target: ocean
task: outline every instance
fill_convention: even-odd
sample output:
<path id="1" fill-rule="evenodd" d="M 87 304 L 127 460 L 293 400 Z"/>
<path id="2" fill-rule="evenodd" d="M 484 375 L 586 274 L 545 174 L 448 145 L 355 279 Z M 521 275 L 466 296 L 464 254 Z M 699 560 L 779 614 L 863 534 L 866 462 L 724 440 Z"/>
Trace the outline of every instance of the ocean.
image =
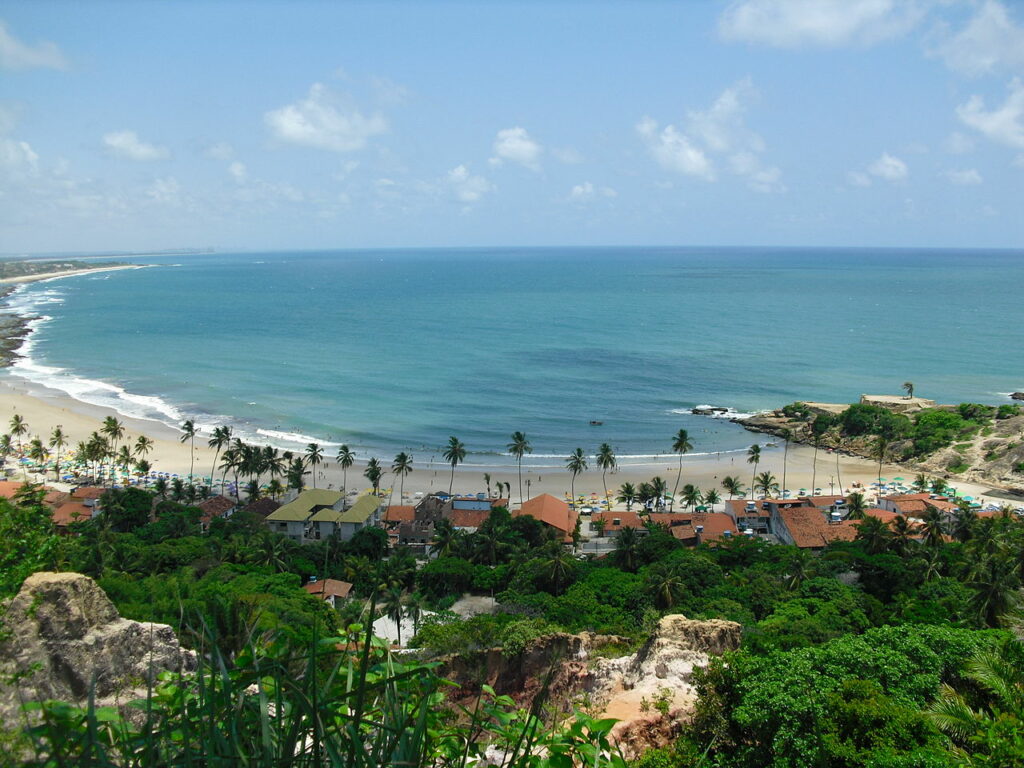
<path id="1" fill-rule="evenodd" d="M 533 445 L 532 466 L 559 466 L 576 446 L 590 453 L 608 441 L 624 463 L 645 463 L 670 452 L 674 433 L 687 428 L 696 455 L 742 450 L 752 442 L 750 434 L 726 420 L 691 415 L 688 409 L 707 403 L 749 413 L 801 399 L 850 402 L 864 393 L 900 393 L 903 381 L 913 380 L 916 394 L 944 402 L 1008 403 L 1007 393 L 1024 387 L 1024 251 L 608 247 L 432 249 L 251 253 L 136 258 L 159 267 L 74 277 L 20 287 L 8 302 L 18 312 L 38 317 L 19 362 L 4 373 L 56 388 L 82 401 L 174 425 L 190 417 L 208 429 L 224 423 L 249 440 L 291 449 L 317 440 L 331 456 L 339 442 L 388 460 L 400 450 L 436 459 L 451 434 L 467 446 L 467 465 L 508 466 L 505 447 L 513 430 L 524 431 Z"/>

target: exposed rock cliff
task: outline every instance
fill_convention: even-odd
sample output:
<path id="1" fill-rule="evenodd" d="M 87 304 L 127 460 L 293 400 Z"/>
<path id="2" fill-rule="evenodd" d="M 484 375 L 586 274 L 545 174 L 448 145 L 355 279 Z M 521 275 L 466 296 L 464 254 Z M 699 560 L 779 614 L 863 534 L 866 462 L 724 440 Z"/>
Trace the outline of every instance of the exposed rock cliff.
<path id="1" fill-rule="evenodd" d="M 181 647 L 171 627 L 162 624 L 142 623 L 122 618 L 107 596 L 91 578 L 75 573 L 53 573 L 41 572 L 28 577 L 19 592 L 2 610 L 3 622 L 0 637 L 0 715 L 6 723 L 15 723 L 21 702 L 55 699 L 76 703 L 85 702 L 91 689 L 100 704 L 125 701 L 144 694 L 146 683 L 163 670 L 184 671 L 195 669 L 196 661 L 193 653 Z"/>

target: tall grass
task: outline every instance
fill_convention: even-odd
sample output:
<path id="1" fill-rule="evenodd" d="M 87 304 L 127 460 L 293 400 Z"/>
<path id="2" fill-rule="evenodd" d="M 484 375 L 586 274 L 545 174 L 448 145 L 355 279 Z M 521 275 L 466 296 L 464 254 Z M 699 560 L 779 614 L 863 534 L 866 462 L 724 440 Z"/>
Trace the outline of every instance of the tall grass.
<path id="1" fill-rule="evenodd" d="M 343 636 L 318 638 L 305 650 L 277 641 L 251 644 L 231 661 L 212 644 L 201 650 L 197 672 L 161 675 L 143 698 L 122 709 L 96 706 L 91 699 L 84 708 L 53 701 L 29 705 L 31 724 L 24 726 L 24 765 L 54 768 L 371 768 L 380 766 L 456 768 L 481 763 L 489 746 L 488 763 L 506 768 L 624 768 L 624 759 L 607 741 L 614 720 L 595 720 L 579 712 L 560 729 L 545 728 L 539 714 L 542 696 L 536 698 L 530 711 L 519 710 L 508 696 L 498 696 L 487 686 L 471 709 L 449 705 L 443 690 L 453 684 L 439 677 L 431 664 L 398 661 L 369 630 L 353 624 Z"/>

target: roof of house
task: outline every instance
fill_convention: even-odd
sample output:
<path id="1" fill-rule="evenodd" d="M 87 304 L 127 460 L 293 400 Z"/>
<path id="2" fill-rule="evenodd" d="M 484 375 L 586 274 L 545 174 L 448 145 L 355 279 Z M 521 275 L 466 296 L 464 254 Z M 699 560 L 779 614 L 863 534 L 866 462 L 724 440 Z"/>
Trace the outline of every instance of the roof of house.
<path id="1" fill-rule="evenodd" d="M 744 499 L 733 499 L 726 501 L 726 511 L 731 513 L 737 517 L 748 517 L 755 516 L 768 518 L 770 514 L 768 510 L 764 505 L 763 499 L 756 501 Z M 749 500 L 756 505 L 756 511 L 748 511 L 746 506 Z"/>
<path id="2" fill-rule="evenodd" d="M 267 516 L 267 520 L 275 522 L 305 522 L 310 516 L 316 507 L 330 507 L 339 502 L 343 497 L 340 491 L 321 489 L 305 489 L 291 502 L 282 506 Z"/>
<path id="3" fill-rule="evenodd" d="M 360 496 L 353 505 L 340 514 L 340 516 L 334 522 L 341 523 L 348 523 L 365 524 L 368 519 L 377 511 L 380 505 L 380 499 L 375 495 L 371 493 Z M 324 510 L 313 517 L 314 521 L 318 520 L 321 514 L 328 512 L 328 510 Z"/>
<path id="4" fill-rule="evenodd" d="M 79 502 L 66 502 L 55 507 L 52 512 L 52 520 L 54 525 L 59 526 L 66 526 L 75 522 L 88 520 L 92 518 L 93 509 Z"/>
<path id="5" fill-rule="evenodd" d="M 2 480 L 4 481 L 0 481 L 0 497 L 9 499 L 14 497 L 17 492 L 25 483 L 18 481 Z"/>
<path id="6" fill-rule="evenodd" d="M 579 515 L 565 502 L 549 494 L 542 494 L 524 502 L 519 510 L 513 511 L 513 516 L 529 515 L 561 531 L 567 536 L 573 533 Z"/>
<path id="7" fill-rule="evenodd" d="M 98 499 L 106 492 L 105 488 L 94 486 L 80 486 L 73 489 L 71 494 L 74 499 Z"/>
<path id="8" fill-rule="evenodd" d="M 632 511 L 603 511 L 592 514 L 591 519 L 592 524 L 599 521 L 604 521 L 605 526 L 604 529 L 605 532 L 617 531 L 623 528 L 628 527 L 640 529 L 644 527 L 644 522 L 636 512 Z"/>
<path id="9" fill-rule="evenodd" d="M 354 586 L 350 583 L 328 578 L 308 583 L 303 586 L 303 589 L 313 596 L 320 596 L 325 599 L 330 597 L 341 598 L 347 598 Z"/>
<path id="10" fill-rule="evenodd" d="M 929 506 L 925 501 L 916 499 L 902 500 L 897 500 L 889 499 L 900 513 L 904 514 L 915 513 L 923 513 L 927 511 Z"/>
<path id="11" fill-rule="evenodd" d="M 235 501 L 223 495 L 217 495 L 204 500 L 196 505 L 201 513 L 201 518 L 204 522 L 208 522 L 214 517 L 221 517 L 236 506 Z"/>
<path id="12" fill-rule="evenodd" d="M 731 516 L 725 513 L 696 513 L 689 515 L 690 521 L 671 526 L 669 530 L 674 537 L 681 540 L 695 539 L 698 534 L 697 527 L 703 526 L 700 536 L 702 541 L 709 541 L 724 538 L 726 531 L 730 531 L 734 534 L 738 533 L 736 525 Z"/>
<path id="13" fill-rule="evenodd" d="M 252 502 L 244 507 L 240 511 L 265 517 L 277 510 L 282 506 L 279 502 L 269 497 L 265 497 Z"/>
<path id="14" fill-rule="evenodd" d="M 838 501 L 844 500 L 846 498 L 841 495 L 820 495 L 816 496 L 799 497 L 799 498 L 806 501 L 817 508 L 824 508 L 833 506 Z"/>
<path id="15" fill-rule="evenodd" d="M 481 527 L 486 520 L 490 517 L 491 510 L 452 510 L 445 515 L 455 528 L 471 528 L 475 529 Z"/>
<path id="16" fill-rule="evenodd" d="M 796 546 L 802 548 L 820 548 L 835 540 L 852 540 L 856 534 L 856 530 L 850 526 L 829 524 L 820 510 L 814 507 L 798 507 L 779 510 L 779 517 L 783 524 L 789 532 Z"/>
<path id="17" fill-rule="evenodd" d="M 54 489 L 49 489 L 43 499 L 44 504 L 47 504 L 53 506 L 57 506 L 68 501 L 71 497 L 69 493 Z"/>
<path id="18" fill-rule="evenodd" d="M 415 507 L 411 505 L 392 505 L 386 509 L 384 517 L 385 522 L 393 523 L 396 522 L 407 522 L 415 519 Z"/>

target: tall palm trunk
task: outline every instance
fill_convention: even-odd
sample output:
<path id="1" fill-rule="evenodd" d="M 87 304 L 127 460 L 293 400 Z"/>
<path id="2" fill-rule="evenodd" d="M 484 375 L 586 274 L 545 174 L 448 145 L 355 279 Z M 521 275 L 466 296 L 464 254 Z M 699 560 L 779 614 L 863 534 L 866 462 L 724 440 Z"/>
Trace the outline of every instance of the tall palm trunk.
<path id="1" fill-rule="evenodd" d="M 679 459 L 679 465 L 677 475 L 677 480 L 675 484 L 673 492 L 672 499 L 669 506 L 669 511 L 672 512 L 674 508 L 674 502 L 677 495 L 678 489 L 679 484 L 681 479 L 681 473 L 683 456 L 684 455 L 680 454 Z"/>

